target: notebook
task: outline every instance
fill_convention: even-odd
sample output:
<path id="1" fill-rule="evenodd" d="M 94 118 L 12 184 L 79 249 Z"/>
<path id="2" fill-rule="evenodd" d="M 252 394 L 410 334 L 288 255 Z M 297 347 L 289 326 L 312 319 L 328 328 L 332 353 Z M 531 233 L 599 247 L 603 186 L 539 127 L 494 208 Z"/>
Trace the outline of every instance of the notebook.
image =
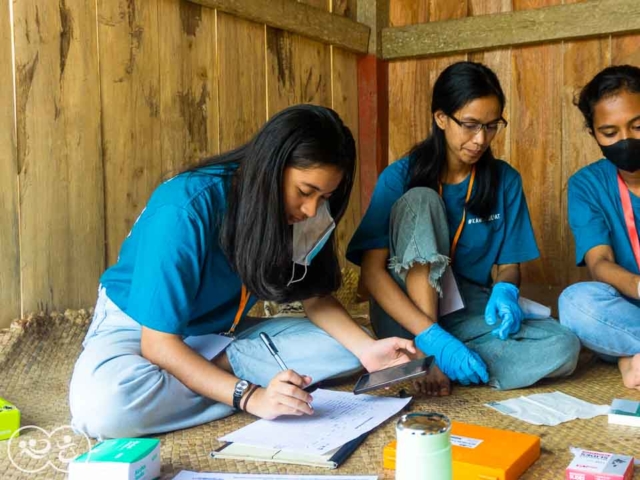
<path id="1" fill-rule="evenodd" d="M 516 480 L 540 457 L 540 438 L 533 435 L 456 422 L 452 422 L 451 436 L 453 468 L 453 480 L 477 478 L 492 480 Z M 383 454 L 384 468 L 395 469 L 396 443 L 395 441 L 385 447 Z"/>
<path id="2" fill-rule="evenodd" d="M 210 454 L 211 458 L 261 461 L 292 464 L 333 469 L 340 466 L 358 447 L 362 443 L 369 433 L 369 431 L 341 446 L 322 455 L 318 455 L 258 447 L 230 442 Z"/>

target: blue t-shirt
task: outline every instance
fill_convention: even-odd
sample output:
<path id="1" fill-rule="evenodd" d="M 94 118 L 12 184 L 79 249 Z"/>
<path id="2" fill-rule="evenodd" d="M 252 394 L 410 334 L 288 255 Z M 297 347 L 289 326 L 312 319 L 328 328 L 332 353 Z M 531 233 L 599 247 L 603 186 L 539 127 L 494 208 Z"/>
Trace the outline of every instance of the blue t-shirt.
<path id="1" fill-rule="evenodd" d="M 233 167 L 209 166 L 198 172 L 186 172 L 166 181 L 156 189 L 122 245 L 118 261 L 103 274 L 100 280 L 111 300 L 128 315 L 142 325 L 155 330 L 185 336 L 224 332 L 231 326 L 240 303 L 241 281 L 228 262 L 219 245 L 219 225 L 226 207 L 225 177 L 233 173 Z M 245 308 L 246 313 L 257 300 L 252 297 Z"/>
<path id="2" fill-rule="evenodd" d="M 608 159 L 602 159 L 581 169 L 570 178 L 568 186 L 568 209 L 569 223 L 574 236 L 576 249 L 576 262 L 578 266 L 585 266 L 585 254 L 591 249 L 597 246 L 604 245 L 611 247 L 618 265 L 635 274 L 640 274 L 637 262 L 634 256 L 624 217 L 617 177 L 617 169 Z M 631 202 L 636 225 L 640 225 L 640 198 L 630 192 Z M 640 305 L 640 301 L 635 302 Z"/>
<path id="3" fill-rule="evenodd" d="M 494 264 L 509 264 L 526 262 L 538 258 L 539 254 L 532 227 L 519 173 L 505 162 L 497 160 L 498 182 L 497 202 L 493 212 L 486 218 L 479 218 L 468 211 L 465 225 L 458 243 L 453 269 L 456 274 L 480 285 L 491 285 L 491 269 Z M 346 257 L 352 262 L 360 266 L 363 253 L 369 249 L 389 248 L 389 225 L 392 206 L 407 190 L 408 181 L 409 157 L 404 157 L 386 168 L 378 180 L 368 210 L 350 242 Z M 450 237 L 452 241 L 461 220 L 470 176 L 462 182 L 454 185 L 447 184 L 443 185 L 443 198 L 446 209 Z"/>

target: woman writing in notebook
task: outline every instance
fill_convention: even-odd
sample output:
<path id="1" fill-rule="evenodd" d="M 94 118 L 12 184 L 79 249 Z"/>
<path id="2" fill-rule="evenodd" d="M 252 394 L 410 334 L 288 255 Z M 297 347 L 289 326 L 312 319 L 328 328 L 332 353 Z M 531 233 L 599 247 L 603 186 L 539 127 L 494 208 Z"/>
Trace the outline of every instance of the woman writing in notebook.
<path id="1" fill-rule="evenodd" d="M 421 387 L 428 394 L 449 395 L 450 379 L 465 384 L 488 383 L 501 390 L 529 386 L 544 377 L 570 374 L 576 366 L 579 342 L 572 333 L 551 318 L 527 322 L 519 305 L 520 263 L 539 257 L 519 174 L 510 165 L 494 158 L 490 146 L 493 139 L 507 124 L 503 117 L 505 98 L 496 75 L 485 65 L 462 61 L 445 69 L 434 84 L 431 108 L 433 124 L 431 134 L 405 157 L 388 166 L 379 178 L 369 207 L 348 248 L 347 258 L 361 267 L 361 281 L 370 295 L 372 324 L 379 338 L 397 336 L 413 339 L 422 353 L 435 356 L 438 367 Z M 467 307 L 439 318 L 439 297 L 443 289 L 443 275 L 450 261 Z"/>
<path id="2" fill-rule="evenodd" d="M 74 371 L 69 393 L 73 427 L 93 437 L 123 437 L 165 432 L 197 425 L 227 416 L 238 408 L 267 419 L 283 415 L 312 414 L 311 397 L 303 388 L 309 384 L 364 368 L 373 371 L 407 361 L 407 352 L 415 352 L 412 342 L 402 339 L 372 340 L 330 294 L 338 288 L 341 278 L 334 245 L 334 228 L 346 209 L 353 182 L 356 151 L 351 133 L 333 110 L 309 105 L 291 107 L 272 117 L 250 142 L 235 150 L 209 159 L 202 165 L 173 178 L 157 188 L 123 244 L 117 262 L 103 274 L 95 313 Z M 243 318 L 258 298 L 279 301 L 302 300 L 308 319 L 274 319 L 252 326 Z M 194 337 L 220 333 L 235 337 L 223 353 L 211 360 L 189 346 Z M 268 334 L 290 370 L 282 371 L 259 336 L 262 331 Z"/>
<path id="3" fill-rule="evenodd" d="M 595 76 L 581 91 L 577 105 L 584 116 L 587 128 L 602 151 L 604 158 L 579 170 L 569 179 L 568 198 L 569 222 L 574 236 L 577 265 L 587 267 L 593 281 L 575 284 L 566 289 L 560 297 L 559 305 L 560 321 L 576 333 L 584 345 L 597 353 L 607 361 L 618 363 L 625 387 L 640 389 L 640 116 L 640 67 L 625 65 L 606 68 Z"/>

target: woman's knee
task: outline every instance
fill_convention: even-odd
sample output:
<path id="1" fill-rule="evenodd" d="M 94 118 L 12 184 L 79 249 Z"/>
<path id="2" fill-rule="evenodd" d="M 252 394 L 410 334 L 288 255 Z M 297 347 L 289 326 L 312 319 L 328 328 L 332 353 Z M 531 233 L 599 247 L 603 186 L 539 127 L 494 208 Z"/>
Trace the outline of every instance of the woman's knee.
<path id="1" fill-rule="evenodd" d="M 570 286 L 565 289 L 560 296 L 558 301 L 559 317 L 560 323 L 575 332 L 579 332 L 594 320 L 600 317 L 603 311 L 602 301 L 607 297 L 611 297 L 615 292 L 611 286 L 600 282 L 581 282 Z"/>
<path id="2" fill-rule="evenodd" d="M 425 205 L 433 203 L 440 205 L 442 201 L 440 195 L 433 189 L 426 187 L 414 187 L 405 192 L 401 198 L 404 198 L 409 204 L 416 205 Z"/>
<path id="3" fill-rule="evenodd" d="M 560 362 L 561 366 L 558 368 L 562 375 L 570 375 L 575 369 L 578 362 L 581 345 L 579 338 L 568 328 L 559 325 L 562 329 L 562 333 L 559 333 L 555 341 L 558 345 L 557 354 L 560 358 Z"/>
<path id="4" fill-rule="evenodd" d="M 90 389 L 72 389 L 70 395 L 70 403 L 72 418 L 72 424 L 75 429 L 81 431 L 91 437 L 100 439 L 109 438 L 136 437 L 144 433 L 141 423 L 145 416 L 137 414 L 132 410 L 131 399 L 126 396 L 124 392 L 117 389 L 110 390 L 101 385 L 95 385 Z"/>
<path id="5" fill-rule="evenodd" d="M 126 377 L 130 380 L 133 374 L 131 368 L 122 367 L 117 372 L 114 365 L 109 371 L 89 368 L 83 368 L 88 366 L 78 362 L 71 381 L 69 399 L 73 427 L 94 438 L 106 438 L 135 437 L 148 433 L 145 423 L 150 420 L 142 413 L 141 409 L 145 402 L 138 398 L 151 393 L 148 388 L 144 387 L 162 380 L 154 377 L 162 375 L 160 370 L 144 372 L 138 371 L 135 377 L 135 382 L 128 381 Z M 142 391 L 134 391 L 135 385 L 142 386 Z M 153 378 L 147 376 L 153 374 Z"/>

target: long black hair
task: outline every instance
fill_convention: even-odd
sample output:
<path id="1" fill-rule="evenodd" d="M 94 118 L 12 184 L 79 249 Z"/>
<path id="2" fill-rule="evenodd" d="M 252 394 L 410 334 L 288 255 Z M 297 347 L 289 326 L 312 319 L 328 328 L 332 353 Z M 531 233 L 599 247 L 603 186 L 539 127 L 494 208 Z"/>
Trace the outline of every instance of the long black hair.
<path id="1" fill-rule="evenodd" d="M 604 98 L 614 95 L 622 90 L 626 90 L 632 93 L 640 93 L 640 68 L 629 65 L 618 65 L 605 68 L 601 71 L 586 85 L 581 90 L 578 97 L 574 102 L 584 116 L 586 126 L 591 133 L 593 130 L 593 118 L 595 105 Z"/>
<path id="2" fill-rule="evenodd" d="M 498 99 L 502 112 L 505 105 L 505 97 L 496 74 L 489 68 L 479 63 L 465 61 L 452 64 L 441 73 L 434 84 L 431 107 L 432 119 L 432 129 L 430 135 L 423 141 L 415 145 L 409 153 L 410 162 L 408 174 L 408 188 L 424 186 L 437 190 L 442 174 L 447 165 L 445 132 L 436 124 L 434 116 L 437 111 L 441 111 L 450 117 L 470 102 L 479 98 L 494 96 Z M 482 218 L 489 216 L 496 202 L 497 173 L 493 154 L 489 146 L 476 164 L 476 188 L 467 206 L 472 213 Z"/>
<path id="3" fill-rule="evenodd" d="M 292 274 L 292 227 L 288 225 L 285 211 L 283 187 L 283 176 L 286 166 L 302 169 L 326 166 L 337 167 L 343 174 L 342 180 L 328 201 L 331 214 L 337 225 L 346 210 L 354 179 L 356 150 L 353 136 L 335 111 L 325 107 L 304 104 L 292 106 L 274 115 L 249 142 L 232 151 L 206 159 L 191 172 L 202 172 L 202 167 L 227 164 L 236 170 L 231 176 L 227 175 L 227 209 L 219 225 L 221 247 L 232 267 L 249 291 L 262 299 L 280 302 L 306 299 L 311 297 L 327 295 L 340 288 L 341 274 L 337 259 L 334 233 L 309 266 L 304 280 L 287 286 Z M 296 271 L 301 276 L 304 268 L 298 266 Z"/>

